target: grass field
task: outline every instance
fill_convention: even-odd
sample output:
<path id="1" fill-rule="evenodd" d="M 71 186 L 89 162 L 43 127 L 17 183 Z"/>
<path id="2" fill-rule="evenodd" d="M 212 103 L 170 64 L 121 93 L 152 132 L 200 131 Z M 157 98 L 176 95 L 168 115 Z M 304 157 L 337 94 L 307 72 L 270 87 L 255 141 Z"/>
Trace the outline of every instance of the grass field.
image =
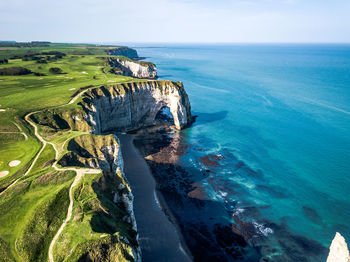
<path id="1" fill-rule="evenodd" d="M 106 62 L 107 50 L 118 47 L 112 46 L 101 46 L 78 44 L 51 44 L 45 47 L 0 47 L 0 59 L 8 58 L 8 63 L 0 65 L 0 69 L 11 70 L 15 67 L 23 67 L 33 72 L 25 75 L 0 75 L 0 193 L 0 252 L 0 261 L 47 261 L 50 242 L 65 218 L 69 202 L 69 189 L 75 177 L 75 171 L 57 171 L 51 166 L 55 162 L 56 150 L 59 158 L 67 152 L 67 145 L 70 140 L 88 133 L 59 128 L 49 130 L 42 126 L 38 126 L 39 133 L 48 142 L 44 148 L 34 133 L 34 128 L 25 121 L 25 116 L 29 113 L 49 109 L 62 111 L 77 108 L 79 99 L 70 105 L 66 105 L 78 90 L 85 87 L 94 87 L 107 84 L 141 80 L 114 74 L 109 72 L 109 66 Z M 134 233 L 125 222 L 115 222 L 124 214 L 123 208 L 115 206 L 108 200 L 107 193 L 100 189 L 99 182 L 102 176 L 107 176 L 115 186 L 123 182 L 120 177 L 111 178 L 107 175 L 96 174 L 85 176 L 74 190 L 73 220 L 67 225 L 54 249 L 54 257 L 59 261 L 77 261 L 89 247 L 95 247 L 97 251 L 88 256 L 99 258 L 101 252 L 109 252 L 110 256 L 121 261 L 131 259 L 130 246 L 118 241 L 120 233 L 131 241 L 135 238 Z M 64 53 L 63 56 L 41 54 L 53 51 Z M 9 163 L 14 160 L 20 160 L 18 165 L 10 167 Z M 109 223 L 109 230 L 103 229 L 100 223 Z M 108 210 L 110 215 L 103 214 L 103 210 Z M 106 245 L 110 246 L 107 251 L 103 249 Z M 41 61 L 31 60 L 33 56 Z M 68 257 L 66 252 L 73 252 Z M 41 155 L 37 153 L 43 148 Z M 38 156 L 37 162 L 32 161 Z M 24 58 L 26 54 L 30 59 Z M 31 171 L 27 172 L 32 165 Z"/>

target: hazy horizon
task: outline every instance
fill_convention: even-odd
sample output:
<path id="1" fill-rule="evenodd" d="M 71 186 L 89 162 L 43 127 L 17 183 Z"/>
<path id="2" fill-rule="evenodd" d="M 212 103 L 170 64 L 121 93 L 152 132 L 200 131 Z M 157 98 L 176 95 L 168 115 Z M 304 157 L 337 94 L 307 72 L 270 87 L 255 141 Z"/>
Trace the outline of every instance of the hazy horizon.
<path id="1" fill-rule="evenodd" d="M 350 20 L 347 16 L 350 12 L 350 0 L 320 1 L 311 0 L 307 2 L 299 0 L 220 0 L 216 1 L 202 0 L 180 0 L 122 1 L 102 0 L 97 3 L 91 0 L 79 1 L 73 1 L 63 0 L 59 2 L 55 1 L 34 0 L 29 2 L 24 0 L 15 0 L 0 3 L 0 20 L 2 25 L 0 29 L 0 39 L 11 41 L 41 41 L 83 43 L 93 42 L 98 43 L 215 43 L 231 44 L 254 43 L 350 43 Z"/>

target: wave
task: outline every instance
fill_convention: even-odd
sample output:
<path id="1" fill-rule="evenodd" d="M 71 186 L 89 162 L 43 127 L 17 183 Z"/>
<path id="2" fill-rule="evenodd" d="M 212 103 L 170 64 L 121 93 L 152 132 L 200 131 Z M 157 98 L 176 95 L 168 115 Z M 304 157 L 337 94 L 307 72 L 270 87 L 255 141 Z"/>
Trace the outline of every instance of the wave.
<path id="1" fill-rule="evenodd" d="M 259 233 L 266 237 L 270 234 L 273 234 L 273 230 L 271 228 L 267 227 L 266 227 L 262 224 L 256 223 L 258 222 L 253 222 L 253 224 L 258 233 Z"/>
<path id="2" fill-rule="evenodd" d="M 200 88 L 202 88 L 215 91 L 223 93 L 231 93 L 229 90 L 217 88 L 210 87 L 202 85 L 201 85 L 191 82 L 191 84 L 198 86 Z"/>
<path id="3" fill-rule="evenodd" d="M 325 104 L 321 102 L 309 99 L 303 99 L 304 102 L 311 104 L 320 106 L 326 108 L 331 109 L 338 112 L 343 113 L 347 115 L 350 115 L 350 112 L 340 108 L 333 106 Z"/>

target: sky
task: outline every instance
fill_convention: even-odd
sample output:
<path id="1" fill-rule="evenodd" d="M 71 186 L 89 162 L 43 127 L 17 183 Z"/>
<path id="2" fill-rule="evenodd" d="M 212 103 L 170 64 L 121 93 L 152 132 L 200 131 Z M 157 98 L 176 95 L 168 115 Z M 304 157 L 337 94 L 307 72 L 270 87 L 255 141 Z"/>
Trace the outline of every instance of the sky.
<path id="1" fill-rule="evenodd" d="M 0 0 L 0 40 L 30 41 L 35 40 L 45 40 L 55 42 L 72 42 L 119 43 L 123 42 L 182 43 L 288 43 L 350 43 L 350 0 L 147 0 L 20 0 Z"/>

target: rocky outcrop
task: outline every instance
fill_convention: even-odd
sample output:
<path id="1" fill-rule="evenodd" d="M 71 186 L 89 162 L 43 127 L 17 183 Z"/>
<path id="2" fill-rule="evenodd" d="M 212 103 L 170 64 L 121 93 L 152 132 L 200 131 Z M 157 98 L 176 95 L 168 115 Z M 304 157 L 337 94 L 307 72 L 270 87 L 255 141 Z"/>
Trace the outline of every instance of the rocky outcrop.
<path id="1" fill-rule="evenodd" d="M 343 236 L 337 232 L 331 244 L 330 249 L 329 255 L 327 259 L 327 262 L 350 262 L 350 256 L 347 244 Z"/>
<path id="2" fill-rule="evenodd" d="M 100 169 L 112 173 L 116 173 L 117 169 L 121 164 L 120 160 L 119 145 L 117 138 L 112 135 L 101 136 L 95 135 L 84 135 L 76 137 L 70 140 L 67 147 L 68 152 L 60 159 L 58 163 L 62 166 L 73 166 L 93 168 Z"/>
<path id="3" fill-rule="evenodd" d="M 116 47 L 118 48 L 110 49 L 107 52 L 107 54 L 112 55 L 120 56 L 124 56 L 132 59 L 139 58 L 139 57 L 136 50 L 128 47 Z"/>
<path id="4" fill-rule="evenodd" d="M 123 75 L 128 76 L 130 76 L 136 78 L 149 79 L 153 79 L 157 78 L 157 71 L 156 67 L 153 63 L 147 62 L 138 62 L 125 58 L 108 58 L 108 63 L 109 61 L 110 66 L 118 68 L 120 68 Z"/>
<path id="5" fill-rule="evenodd" d="M 143 81 L 141 82 L 131 82 L 91 89 L 84 94 L 82 105 L 85 115 L 79 117 L 80 121 L 86 121 L 93 130 L 89 130 L 96 134 L 100 134 L 112 131 L 126 132 L 155 124 L 155 119 L 158 112 L 165 107 L 168 107 L 173 117 L 175 127 L 180 130 L 189 125 L 192 121 L 191 108 L 189 100 L 182 83 L 169 81 Z"/>

